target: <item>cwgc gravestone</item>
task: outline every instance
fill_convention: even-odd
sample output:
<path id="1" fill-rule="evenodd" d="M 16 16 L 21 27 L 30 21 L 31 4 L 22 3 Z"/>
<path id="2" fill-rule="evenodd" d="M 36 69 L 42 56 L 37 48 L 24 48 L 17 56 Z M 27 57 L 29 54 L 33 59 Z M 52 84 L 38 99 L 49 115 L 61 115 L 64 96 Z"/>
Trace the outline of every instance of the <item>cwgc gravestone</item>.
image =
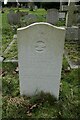
<path id="1" fill-rule="evenodd" d="M 7 14 L 9 24 L 14 25 L 16 25 L 20 23 L 20 14 L 16 13 L 15 13 L 12 9 L 8 15 Z"/>
<path id="2" fill-rule="evenodd" d="M 20 87 L 20 91 L 21 95 L 32 95 L 38 92 L 42 91 L 50 93 L 56 97 L 58 98 L 59 96 L 59 91 L 61 74 L 62 62 L 63 53 L 64 45 L 65 33 L 65 29 L 56 27 L 48 23 L 41 22 L 39 23 L 34 23 L 26 27 L 18 29 L 18 51 L 19 65 L 19 69 Z"/>
<path id="3" fill-rule="evenodd" d="M 47 13 L 46 19 L 48 23 L 55 24 L 58 22 L 59 18 L 59 14 L 57 9 L 49 9 L 48 8 Z"/>

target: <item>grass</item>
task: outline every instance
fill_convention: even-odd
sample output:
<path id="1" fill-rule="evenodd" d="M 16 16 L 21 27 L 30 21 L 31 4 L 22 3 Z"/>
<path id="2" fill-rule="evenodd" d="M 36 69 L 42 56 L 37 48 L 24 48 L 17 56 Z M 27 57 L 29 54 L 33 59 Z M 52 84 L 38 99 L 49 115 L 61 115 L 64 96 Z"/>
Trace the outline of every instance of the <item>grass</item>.
<path id="1" fill-rule="evenodd" d="M 0 90 L 0 120 L 1 120 L 2 116 L 2 95 Z"/>
<path id="2" fill-rule="evenodd" d="M 65 26 L 65 20 L 61 21 L 60 19 L 56 24 L 56 26 L 60 27 L 61 26 Z"/>
<path id="3" fill-rule="evenodd" d="M 0 54 L 1 56 L 1 52 L 2 40 L 1 42 L 2 38 L 2 15 L 0 11 Z"/>
<path id="4" fill-rule="evenodd" d="M 27 25 L 31 23 L 29 23 L 27 24 L 24 20 L 22 21 L 20 26 L 13 26 L 15 27 L 16 27 L 14 31 L 14 29 L 15 28 L 11 27 L 9 23 L 8 24 L 7 14 L 8 14 L 10 9 L 6 8 L 4 8 L 4 12 L 5 11 L 2 15 L 2 49 L 3 57 L 5 57 L 7 59 L 17 59 L 17 42 L 14 43 L 11 48 L 6 55 L 5 53 L 4 55 L 4 52 L 10 43 L 13 39 L 13 35 L 17 33 L 17 28 L 18 27 L 22 26 L 22 27 Z M 31 14 L 36 14 L 38 18 L 37 21 L 37 22 L 41 21 L 45 21 L 45 17 L 42 17 L 46 15 L 46 11 L 43 9 L 39 9 L 36 11 L 32 11 L 32 12 L 28 10 L 30 9 L 20 9 L 21 13 L 22 11 L 26 12 L 29 12 Z M 17 9 L 15 8 L 12 9 L 15 11 L 17 11 Z"/>
<path id="5" fill-rule="evenodd" d="M 2 76 L 0 74 L 0 120 L 1 120 L 2 116 Z M 0 61 L 0 72 L 2 69 L 2 63 Z"/>
<path id="6" fill-rule="evenodd" d="M 2 14 L 2 51 L 3 53 L 12 40 L 13 36 L 13 31 L 11 27 L 8 23 L 7 17 L 8 11 L 6 11 L 6 12 Z"/>
<path id="7" fill-rule="evenodd" d="M 9 49 L 7 53 L 4 54 L 4 57 L 7 59 L 5 60 L 18 59 L 18 54 L 17 41 L 15 41 L 12 45 L 10 49 Z"/>
<path id="8" fill-rule="evenodd" d="M 19 76 L 18 72 L 15 71 L 18 65 L 17 63 L 4 63 L 3 66 L 3 70 L 4 72 L 2 82 L 3 80 L 3 114 L 3 118 L 12 118 L 14 115 L 14 118 L 50 118 L 73 118 L 78 119 L 80 116 L 80 112 L 79 108 L 80 102 L 80 92 L 79 88 L 80 84 L 79 79 L 80 69 L 73 70 L 69 71 L 66 71 L 68 64 L 66 60 L 64 60 L 63 65 L 64 66 L 64 63 L 66 63 L 66 65 L 64 68 L 63 66 L 61 81 L 60 92 L 59 100 L 57 102 L 54 96 L 50 95 L 50 93 L 46 93 L 42 92 L 38 93 L 38 94 L 31 97 L 27 96 L 20 96 L 19 85 Z"/>
<path id="9" fill-rule="evenodd" d="M 36 22 L 46 22 L 46 13 L 47 13 L 45 9 L 38 9 L 35 11 L 29 11 L 29 9 L 25 10 L 19 10 L 21 11 L 28 12 L 30 14 L 36 15 Z M 25 17 L 22 17 L 21 22 L 21 27 L 24 27 L 32 23 L 34 23 L 34 21 L 32 19 L 26 20 Z"/>
<path id="10" fill-rule="evenodd" d="M 66 59 L 64 57 L 63 62 L 62 73 L 61 78 L 60 89 L 59 100 L 57 101 L 54 96 L 50 95 L 50 93 L 45 93 L 42 91 L 36 95 L 32 96 L 33 97 L 25 96 L 20 96 L 19 85 L 19 74 L 16 70 L 16 69 L 18 65 L 17 63 L 3 63 L 2 66 L 3 70 L 2 85 L 2 104 L 3 102 L 2 109 L 2 115 L 3 119 L 8 119 L 13 118 L 13 117 L 18 119 L 23 118 L 27 119 L 30 118 L 30 119 L 33 118 L 39 119 L 37 118 L 43 118 L 46 120 L 47 118 L 63 119 L 76 119 L 78 120 L 80 117 L 80 88 L 79 90 L 80 84 L 79 80 L 80 76 L 80 69 L 70 70 L 68 70 L 69 65 L 68 64 Z M 2 36 L 2 44 L 3 52 L 12 40 L 13 36 L 16 32 L 13 29 L 8 23 L 7 18 L 7 14 L 9 11 L 9 9 L 5 8 L 5 12 L 2 16 L 3 18 L 3 23 L 2 21 L 3 26 L 2 31 L 3 35 Z M 27 9 L 22 9 L 21 7 L 20 11 L 28 12 L 32 14 L 36 14 L 38 17 L 38 21 L 45 21 L 45 19 L 46 11 L 43 9 L 39 9 L 35 11 L 30 11 Z M 6 57 L 6 59 L 17 59 L 17 42 L 15 42 L 7 54 L 4 54 L 4 57 Z M 62 22 L 59 21 L 57 25 L 59 26 L 64 25 L 64 21 Z M 18 9 L 16 8 L 11 8 L 15 11 Z M 75 52 L 75 49 L 74 50 Z"/>
<path id="11" fill-rule="evenodd" d="M 8 14 L 10 9 L 6 8 L 3 10 L 5 11 L 2 15 L 2 27 L 3 25 L 2 30 L 2 49 L 3 57 L 5 57 L 7 59 L 17 59 L 18 58 L 17 55 L 17 42 L 14 43 L 11 48 L 8 52 L 9 53 L 4 54 L 4 52 L 10 43 L 13 39 L 14 32 L 15 33 L 17 33 L 17 31 L 13 30 L 13 29 L 9 24 L 7 18 L 7 14 Z M 29 11 L 29 9 L 24 9 L 26 8 L 22 9 L 20 8 L 21 13 L 22 11 L 25 12 L 29 12 L 29 14 L 33 14 L 37 15 L 37 19 L 38 17 L 37 22 L 42 21 L 44 21 L 45 23 L 46 19 L 45 17 L 47 13 L 46 10 L 42 9 L 38 9 L 35 11 Z M 24 20 L 21 22 L 21 26 L 25 26 L 29 24 L 31 23 L 26 23 L 26 20 L 25 22 L 23 17 L 22 19 Z M 17 11 L 17 8 L 13 8 L 14 11 Z M 61 25 L 61 23 L 58 24 Z"/>
<path id="12" fill-rule="evenodd" d="M 2 14 L 0 12 L 0 29 L 2 26 Z"/>
<path id="13" fill-rule="evenodd" d="M 2 114 L 2 78 L 0 74 L 0 120 L 1 120 Z M 2 68 L 2 66 L 0 62 L 0 71 Z"/>
<path id="14" fill-rule="evenodd" d="M 75 42 L 74 44 L 72 43 L 66 43 L 65 45 L 65 49 L 67 52 L 69 59 L 73 62 L 77 64 L 79 64 L 80 58 L 79 60 L 79 56 L 80 46 L 79 48 L 80 45 L 79 44 Z"/>

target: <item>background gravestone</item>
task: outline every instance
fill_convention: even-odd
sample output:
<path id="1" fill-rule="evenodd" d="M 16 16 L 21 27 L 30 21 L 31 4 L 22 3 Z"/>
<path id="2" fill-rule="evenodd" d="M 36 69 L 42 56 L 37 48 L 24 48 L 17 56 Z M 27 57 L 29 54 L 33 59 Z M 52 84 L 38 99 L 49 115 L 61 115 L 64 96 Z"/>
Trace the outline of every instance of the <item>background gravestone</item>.
<path id="1" fill-rule="evenodd" d="M 14 25 L 16 25 L 20 23 L 20 14 L 16 13 L 15 13 L 12 9 L 8 15 L 7 14 L 9 24 Z"/>
<path id="2" fill-rule="evenodd" d="M 74 42 L 78 40 L 78 26 L 74 26 L 70 27 L 65 28 L 67 29 L 66 34 L 66 40 L 70 41 L 70 42 L 74 41 Z"/>
<path id="3" fill-rule="evenodd" d="M 35 23 L 28 26 L 24 28 L 19 28 L 18 31 L 18 51 L 19 65 L 19 69 L 20 87 L 20 91 L 21 95 L 32 95 L 38 92 L 42 91 L 50 93 L 56 97 L 58 98 L 59 96 L 59 90 L 61 74 L 62 62 L 63 51 L 64 47 L 65 31 L 63 28 L 59 28 L 52 25 L 48 23 L 40 22 L 42 23 Z"/>
<path id="4" fill-rule="evenodd" d="M 39 8 L 35 5 L 34 9 L 35 7 L 35 11 L 36 10 Z"/>
<path id="5" fill-rule="evenodd" d="M 27 24 L 33 23 L 37 21 L 37 16 L 33 14 L 29 14 L 25 16 L 24 15 L 24 20 L 25 20 Z"/>
<path id="6" fill-rule="evenodd" d="M 58 22 L 59 18 L 59 14 L 57 9 L 49 9 L 48 8 L 47 13 L 46 19 L 48 23 L 55 24 Z"/>
<path id="7" fill-rule="evenodd" d="M 66 5 L 62 6 L 63 10 L 61 11 L 66 11 L 67 12 L 66 19 L 66 40 L 69 42 L 73 42 L 71 41 L 75 42 L 78 41 L 78 31 L 77 20 L 78 12 L 77 14 L 78 10 L 78 6 L 74 4 L 76 3 L 74 2 L 73 2 L 70 0 L 69 0 L 68 5 L 69 6 L 64 6 Z"/>
<path id="8" fill-rule="evenodd" d="M 69 0 L 68 5 L 68 10 L 66 18 L 66 25 L 67 27 L 71 27 L 72 25 L 76 24 L 76 18 L 77 20 L 76 15 L 75 13 L 74 15 L 75 7 L 75 3 L 70 1 L 71 0 Z"/>
<path id="9" fill-rule="evenodd" d="M 59 20 L 65 20 L 65 12 L 59 12 Z"/>

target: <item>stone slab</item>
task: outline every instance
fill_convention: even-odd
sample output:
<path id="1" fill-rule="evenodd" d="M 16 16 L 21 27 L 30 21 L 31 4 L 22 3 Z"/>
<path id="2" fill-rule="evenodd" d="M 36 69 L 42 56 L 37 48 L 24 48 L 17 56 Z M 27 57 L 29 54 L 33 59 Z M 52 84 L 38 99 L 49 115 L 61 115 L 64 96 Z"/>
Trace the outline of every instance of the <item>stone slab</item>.
<path id="1" fill-rule="evenodd" d="M 20 23 L 20 14 L 16 13 L 13 12 L 15 11 L 10 11 L 10 12 L 7 16 L 9 24 L 14 25 L 16 25 Z"/>
<path id="2" fill-rule="evenodd" d="M 80 29 L 76 26 L 71 26 L 73 27 L 67 27 L 66 30 L 66 40 L 74 40 L 72 41 L 76 40 L 75 41 L 77 40 L 78 42 L 78 29 Z"/>
<path id="3" fill-rule="evenodd" d="M 27 23 L 28 24 L 29 24 L 33 23 L 37 21 L 37 16 L 33 14 L 29 14 L 25 16 L 24 17 L 24 18 Z"/>
<path id="4" fill-rule="evenodd" d="M 59 19 L 65 19 L 65 16 L 66 18 L 65 12 L 59 12 Z"/>
<path id="5" fill-rule="evenodd" d="M 47 93 L 51 93 L 53 95 L 58 98 L 59 96 L 59 91 L 61 75 L 62 62 L 64 46 L 65 34 L 65 29 L 63 28 L 56 27 L 48 23 L 41 22 L 39 23 L 35 23 L 23 28 L 19 28 L 18 31 L 18 52 L 19 70 L 20 88 L 20 94 L 23 95 L 33 95 L 41 91 L 43 91 Z"/>
<path id="6" fill-rule="evenodd" d="M 54 25 L 58 22 L 59 18 L 59 14 L 57 9 L 48 9 L 46 17 L 46 21 L 49 23 Z"/>

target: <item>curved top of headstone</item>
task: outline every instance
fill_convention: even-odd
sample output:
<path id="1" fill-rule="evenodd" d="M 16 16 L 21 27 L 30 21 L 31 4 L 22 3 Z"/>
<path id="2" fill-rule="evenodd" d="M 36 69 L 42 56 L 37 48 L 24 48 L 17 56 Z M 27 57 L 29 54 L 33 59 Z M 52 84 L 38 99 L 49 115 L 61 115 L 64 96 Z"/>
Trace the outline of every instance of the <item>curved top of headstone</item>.
<path id="1" fill-rule="evenodd" d="M 46 22 L 38 22 L 31 24 L 25 27 L 20 28 L 16 29 L 19 31 L 28 29 L 30 27 L 38 25 L 43 25 L 50 26 L 56 29 L 60 30 L 64 30 L 66 29 L 62 27 L 58 27 Z"/>

